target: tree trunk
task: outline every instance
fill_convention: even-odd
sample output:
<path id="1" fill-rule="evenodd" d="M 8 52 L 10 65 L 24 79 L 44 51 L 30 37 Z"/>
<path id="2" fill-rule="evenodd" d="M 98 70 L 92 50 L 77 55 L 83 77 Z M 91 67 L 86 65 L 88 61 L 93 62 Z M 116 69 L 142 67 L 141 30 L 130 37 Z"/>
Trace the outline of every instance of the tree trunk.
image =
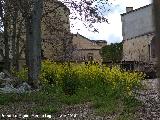
<path id="1" fill-rule="evenodd" d="M 19 23 L 19 27 L 18 28 L 17 27 L 18 31 L 16 38 L 17 39 L 16 44 L 16 56 L 15 67 L 16 71 L 19 71 L 19 59 L 21 54 L 20 53 L 19 46 L 20 48 L 20 41 L 22 32 L 22 28 L 24 20 L 23 18 Z M 25 45 L 25 44 L 24 43 L 24 45 Z"/>
<path id="2" fill-rule="evenodd" d="M 10 66 L 9 53 L 9 39 L 7 38 L 9 38 L 8 34 L 8 30 L 7 27 L 8 29 L 7 17 L 7 13 L 5 13 L 4 22 L 4 38 L 5 52 L 5 59 L 4 57 L 5 63 L 5 69 L 9 71 L 10 71 Z"/>
<path id="3" fill-rule="evenodd" d="M 43 7 L 43 0 L 34 0 L 33 3 L 34 4 L 32 12 L 30 16 L 26 18 L 26 60 L 28 61 L 26 61 L 28 68 L 28 81 L 30 85 L 31 85 L 33 89 L 35 89 L 39 88 L 39 78 L 41 66 L 41 19 Z"/>
<path id="4" fill-rule="evenodd" d="M 16 55 L 16 41 L 17 27 L 17 19 L 18 15 L 16 10 L 14 11 L 13 20 L 13 27 L 12 40 L 12 57 L 13 55 L 12 60 L 12 65 L 15 70 L 16 67 L 16 58 L 17 60 Z"/>
<path id="5" fill-rule="evenodd" d="M 3 36 L 4 40 L 4 45 L 5 49 L 4 47 L 5 53 L 4 59 L 5 63 L 4 68 L 9 71 L 10 71 L 10 67 L 9 54 L 9 40 L 8 37 L 9 39 L 8 30 L 8 26 L 9 28 L 8 23 L 8 15 L 9 17 L 8 13 L 9 15 L 7 8 L 8 10 L 7 5 L 8 7 L 8 1 L 6 0 L 4 5 L 2 0 L 0 2 L 0 16 L 3 24 L 4 30 Z"/>

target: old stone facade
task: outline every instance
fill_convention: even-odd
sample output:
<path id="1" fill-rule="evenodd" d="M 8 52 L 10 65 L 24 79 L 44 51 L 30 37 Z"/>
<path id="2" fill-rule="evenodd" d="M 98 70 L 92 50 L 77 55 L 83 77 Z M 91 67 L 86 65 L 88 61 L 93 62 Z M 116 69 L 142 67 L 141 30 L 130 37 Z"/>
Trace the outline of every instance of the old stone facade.
<path id="1" fill-rule="evenodd" d="M 44 53 L 44 57 L 49 59 L 56 60 L 56 61 L 69 59 L 71 52 L 70 50 L 71 46 L 72 35 L 70 32 L 70 27 L 69 16 L 70 12 L 68 8 L 62 3 L 58 1 L 57 1 L 50 0 L 46 2 L 44 6 L 44 14 L 42 20 L 42 37 L 43 39 L 42 46 Z"/>
<path id="2" fill-rule="evenodd" d="M 123 60 L 128 61 L 139 61 L 150 62 L 151 58 L 151 48 L 150 50 L 151 44 L 150 46 L 153 36 L 153 34 L 149 34 L 139 37 L 134 38 L 130 40 L 125 40 L 123 44 Z"/>
<path id="3" fill-rule="evenodd" d="M 134 10 L 131 7 L 126 9 L 127 12 L 121 15 L 122 25 L 123 44 L 123 61 L 134 61 L 146 63 L 156 63 L 155 49 L 154 40 L 154 28 L 152 12 L 152 4 Z"/>
<path id="4" fill-rule="evenodd" d="M 102 58 L 100 54 L 100 51 L 103 46 L 107 45 L 107 42 L 103 40 L 90 40 L 87 38 L 77 33 L 78 34 L 74 34 L 73 37 L 72 41 L 73 47 L 72 60 L 75 61 L 91 61 L 93 60 L 97 62 L 102 62 Z"/>

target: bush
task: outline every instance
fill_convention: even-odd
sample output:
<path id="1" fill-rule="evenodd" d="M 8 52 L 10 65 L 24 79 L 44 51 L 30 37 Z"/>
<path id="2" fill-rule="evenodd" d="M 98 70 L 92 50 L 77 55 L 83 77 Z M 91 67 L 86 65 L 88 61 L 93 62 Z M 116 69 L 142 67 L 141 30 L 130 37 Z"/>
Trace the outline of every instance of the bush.
<path id="1" fill-rule="evenodd" d="M 75 74 L 75 70 L 74 72 L 73 70 L 69 68 L 65 68 L 64 73 L 62 76 L 62 88 L 65 94 L 67 95 L 71 95 L 75 94 L 79 87 L 78 77 L 76 73 Z"/>
<path id="2" fill-rule="evenodd" d="M 141 84 L 140 80 L 144 79 L 144 75 L 141 73 L 132 72 L 132 73 L 124 71 L 123 71 L 118 67 L 109 68 L 109 67 L 90 64 L 87 65 L 83 64 L 76 64 L 70 63 L 69 65 L 65 63 L 66 64 L 57 64 L 53 62 L 48 61 L 44 61 L 42 64 L 42 83 L 49 84 L 57 85 L 63 88 L 64 92 L 68 94 L 73 94 L 79 89 L 85 89 L 83 88 L 89 89 L 93 89 L 95 93 L 96 94 L 100 94 L 97 92 L 101 91 L 101 93 L 106 94 L 106 93 L 111 94 L 123 95 L 123 96 L 128 95 L 132 95 L 132 90 L 135 88 L 140 88 Z"/>
<path id="3" fill-rule="evenodd" d="M 144 78 L 144 75 L 142 73 L 122 71 L 119 67 L 115 66 L 116 67 L 110 68 L 105 66 L 101 66 L 97 64 L 93 65 L 94 64 L 86 64 L 88 65 L 82 64 L 72 64 L 74 63 L 66 64 L 68 63 L 61 64 L 57 64 L 57 63 L 47 60 L 42 62 L 42 64 L 41 77 L 40 75 L 42 85 L 51 85 L 55 86 L 60 87 L 62 88 L 65 94 L 73 95 L 81 89 L 91 89 L 94 94 L 104 96 L 109 96 L 114 95 L 118 97 L 126 96 L 130 96 L 133 94 L 132 91 L 135 88 L 140 88 L 141 84 L 141 80 L 145 79 Z M 25 69 L 16 74 L 18 75 L 17 76 L 23 79 L 26 79 L 27 71 L 27 69 Z"/>
<path id="4" fill-rule="evenodd" d="M 26 67 L 25 67 L 20 71 L 18 71 L 12 70 L 12 74 L 17 77 L 23 81 L 27 80 L 28 78 L 28 71 Z"/>

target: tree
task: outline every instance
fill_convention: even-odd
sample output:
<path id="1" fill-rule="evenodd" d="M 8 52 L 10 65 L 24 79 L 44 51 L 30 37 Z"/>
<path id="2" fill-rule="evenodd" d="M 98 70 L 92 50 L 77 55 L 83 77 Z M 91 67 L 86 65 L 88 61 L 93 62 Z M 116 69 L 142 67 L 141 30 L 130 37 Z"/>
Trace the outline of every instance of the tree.
<path id="1" fill-rule="evenodd" d="M 31 85 L 33 89 L 37 89 L 39 86 L 39 79 L 41 67 L 41 20 L 43 8 L 43 0 L 33 0 L 33 9 L 29 15 L 25 16 L 26 26 L 26 50 L 27 54 L 26 58 L 28 61 L 27 60 L 28 72 L 28 81 L 30 85 Z"/>
<path id="2" fill-rule="evenodd" d="M 10 45 L 8 44 L 13 44 L 11 45 L 12 51 L 13 65 L 16 64 L 17 64 L 19 49 L 19 38 L 17 38 L 17 44 L 15 40 L 17 35 L 21 35 L 19 34 L 22 32 L 17 30 L 17 26 L 19 26 L 20 30 L 22 28 L 22 24 L 18 24 L 17 18 L 19 17 L 22 21 L 19 23 L 22 23 L 24 19 L 25 21 L 25 27 L 26 33 L 25 31 L 26 37 L 26 42 L 25 46 L 26 50 L 26 58 L 28 69 L 28 82 L 32 87 L 34 89 L 38 88 L 40 71 L 41 63 L 41 20 L 43 8 L 43 0 L 27 0 L 29 1 L 23 0 L 12 0 L 14 1 L 7 0 L 3 1 L 4 7 L 5 8 L 6 6 L 6 9 L 4 9 L 4 16 L 13 18 L 11 20 L 11 22 L 9 18 L 4 20 L 3 22 L 4 26 L 4 40 L 6 44 L 5 45 L 5 55 L 6 60 L 9 60 L 9 54 L 8 50 Z M 6 41 L 8 40 L 11 35 L 12 41 Z M 12 34 L 9 35 L 9 31 L 12 31 Z M 16 55 L 15 51 L 17 47 L 17 53 Z M 24 31 L 24 27 L 22 31 L 23 33 Z M 21 14 L 17 14 L 20 13 L 21 11 Z M 16 57 L 17 55 L 17 59 Z"/>
<path id="3" fill-rule="evenodd" d="M 63 0 L 63 3 L 69 7 L 71 12 L 72 12 L 70 16 L 70 19 L 77 20 L 78 20 L 82 21 L 84 26 L 90 31 L 94 32 L 98 32 L 98 29 L 94 26 L 95 24 L 93 23 L 100 23 L 104 22 L 108 23 L 108 19 L 105 17 L 108 12 L 110 11 L 111 7 L 110 8 L 111 4 L 108 0 L 81 0 L 77 1 L 73 0 L 67 1 L 69 0 Z M 71 24 L 71 27 L 74 27 L 74 24 Z M 78 30 L 80 30 L 79 28 Z"/>
<path id="4" fill-rule="evenodd" d="M 19 9 L 17 0 L 1 0 L 0 3 L 0 31 L 3 36 L 1 40 L 2 41 L 4 42 L 4 49 L 1 50 L 3 54 L 4 52 L 5 69 L 9 71 L 10 71 L 10 67 L 16 68 L 17 71 L 18 69 L 18 65 L 19 51 L 19 44 L 22 39 L 21 37 L 22 29 L 22 21 L 23 23 L 24 19 L 22 19 L 21 15 L 19 11 L 20 11 Z M 3 48 L 3 46 L 0 47 Z"/>
<path id="5" fill-rule="evenodd" d="M 13 54 L 12 62 L 18 69 L 17 62 L 18 64 L 19 55 L 23 52 L 21 52 L 25 47 L 26 55 L 26 61 L 28 68 L 29 72 L 28 75 L 29 83 L 32 87 L 33 89 L 38 88 L 39 81 L 38 83 L 39 78 L 41 62 L 41 19 L 42 17 L 55 12 L 55 9 L 57 9 L 62 6 L 60 5 L 58 6 L 52 10 L 46 11 L 44 15 L 43 14 L 43 0 L 1 0 L 1 20 L 3 25 L 2 29 L 4 28 L 3 34 L 4 32 L 5 52 L 5 58 L 6 66 L 9 66 L 9 59 L 10 43 L 9 39 L 11 38 L 12 42 L 12 56 Z M 83 21 L 87 22 L 88 26 L 95 32 L 99 31 L 95 28 L 94 28 L 93 24 L 97 22 L 108 22 L 106 18 L 102 15 L 102 6 L 100 11 L 98 7 L 107 3 L 102 3 L 102 1 L 95 1 L 89 0 L 91 1 L 82 0 L 78 2 L 72 1 L 64 0 L 63 3 L 67 4 L 70 9 L 74 9 L 79 14 L 79 18 L 73 15 L 73 19 L 80 19 Z M 26 34 L 26 40 L 22 40 L 21 42 L 25 42 L 24 46 L 23 48 L 23 45 L 21 50 L 19 50 L 20 42 L 21 39 L 25 32 Z M 62 43 L 64 47 L 63 51 L 67 52 L 71 50 L 67 48 L 64 48 L 68 46 L 66 42 L 62 42 Z M 67 59 L 67 54 L 65 53 L 63 59 Z M 52 28 L 52 30 L 56 30 L 56 28 Z M 55 2 L 54 5 L 57 1 L 53 1 Z M 96 2 L 95 6 L 94 2 Z M 66 35 L 68 34 L 67 32 Z"/>
<path id="6" fill-rule="evenodd" d="M 8 26 L 9 13 L 9 9 L 8 4 L 9 4 L 8 0 L 5 1 L 5 2 L 2 0 L 0 1 L 0 5 L 1 9 L 0 7 L 1 11 L 0 10 L 1 13 L 0 14 L 2 27 L 4 28 L 4 32 L 3 35 L 4 39 L 5 53 L 4 59 L 5 61 L 5 69 L 9 71 L 10 67 L 8 66 L 10 66 L 9 61 L 9 38 L 8 40 L 9 36 L 8 38 L 9 34 L 8 36 L 9 32 L 8 30 L 9 24 Z M 4 13 L 5 10 L 5 15 Z"/>
<path id="7" fill-rule="evenodd" d="M 122 59 L 123 46 L 122 42 L 120 43 L 113 43 L 115 44 L 112 43 L 109 45 L 104 46 L 101 50 L 101 54 L 103 59 L 103 62 L 107 62 L 112 61 L 112 62 L 121 61 Z"/>

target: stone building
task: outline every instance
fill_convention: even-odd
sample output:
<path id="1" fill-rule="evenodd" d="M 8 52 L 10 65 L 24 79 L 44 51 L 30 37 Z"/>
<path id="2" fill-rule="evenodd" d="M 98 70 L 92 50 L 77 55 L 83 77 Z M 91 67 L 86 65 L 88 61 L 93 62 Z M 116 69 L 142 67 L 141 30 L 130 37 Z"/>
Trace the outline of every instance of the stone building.
<path id="1" fill-rule="evenodd" d="M 43 54 L 45 58 L 48 58 L 53 60 L 58 61 L 69 59 L 71 52 L 70 50 L 71 46 L 72 35 L 70 32 L 70 24 L 69 20 L 70 10 L 61 2 L 54 0 L 49 0 L 45 3 L 44 7 L 44 11 L 42 21 L 42 37 L 43 39 L 42 43 L 42 47 L 44 52 Z"/>
<path id="2" fill-rule="evenodd" d="M 107 42 L 103 40 L 90 40 L 87 38 L 77 33 L 78 34 L 74 34 L 73 37 L 72 42 L 73 46 L 72 59 L 74 61 L 91 61 L 93 60 L 97 62 L 102 62 L 102 58 L 100 54 L 100 51 L 103 46 L 107 45 Z"/>
<path id="3" fill-rule="evenodd" d="M 154 31 L 155 31 L 152 13 L 152 4 L 146 6 L 133 10 L 133 8 L 131 7 L 127 7 L 126 9 L 126 13 L 121 14 L 122 27 L 123 43 L 123 61 L 133 61 L 141 63 L 151 64 L 155 64 L 156 62 L 154 38 Z"/>

